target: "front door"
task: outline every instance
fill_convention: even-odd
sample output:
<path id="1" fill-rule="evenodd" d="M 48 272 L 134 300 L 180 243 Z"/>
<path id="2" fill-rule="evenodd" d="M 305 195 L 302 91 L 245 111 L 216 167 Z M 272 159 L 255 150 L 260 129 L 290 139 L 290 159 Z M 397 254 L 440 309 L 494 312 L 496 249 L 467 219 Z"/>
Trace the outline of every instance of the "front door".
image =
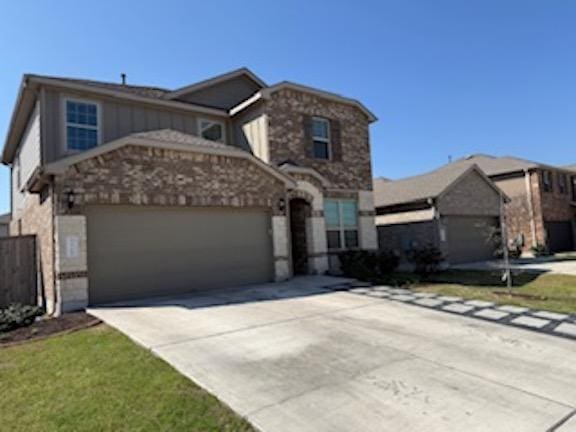
<path id="1" fill-rule="evenodd" d="M 296 275 L 308 274 L 308 253 L 306 229 L 306 221 L 310 211 L 310 206 L 305 200 L 299 198 L 290 200 L 290 219 L 291 241 L 292 260 L 293 272 Z"/>

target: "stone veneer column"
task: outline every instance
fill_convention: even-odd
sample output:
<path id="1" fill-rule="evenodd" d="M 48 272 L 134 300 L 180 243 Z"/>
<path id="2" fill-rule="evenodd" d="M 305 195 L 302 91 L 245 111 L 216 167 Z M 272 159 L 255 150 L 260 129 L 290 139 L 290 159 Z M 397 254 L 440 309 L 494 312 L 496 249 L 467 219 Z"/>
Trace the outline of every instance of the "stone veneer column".
<path id="1" fill-rule="evenodd" d="M 308 262 L 309 272 L 313 274 L 323 274 L 327 272 L 329 268 L 327 252 L 327 245 L 324 212 L 324 198 L 322 192 L 310 182 L 304 181 L 297 181 L 298 189 L 303 191 L 312 196 L 311 211 L 311 215 L 306 222 L 306 234 L 308 250 Z"/>
<path id="2" fill-rule="evenodd" d="M 87 264 L 86 217 L 79 215 L 61 215 L 55 217 L 55 269 L 56 291 L 56 314 L 85 309 L 88 304 L 88 281 Z"/>
<path id="3" fill-rule="evenodd" d="M 373 195 L 373 191 L 358 191 L 358 198 L 359 224 L 359 240 L 361 249 L 372 250 L 378 248 L 378 243 L 377 230 L 375 224 L 375 212 Z"/>
<path id="4" fill-rule="evenodd" d="M 272 216 L 272 223 L 273 248 L 274 264 L 274 271 L 275 281 L 279 282 L 289 279 L 292 275 L 289 257 L 289 249 L 288 251 L 289 239 L 287 216 Z"/>

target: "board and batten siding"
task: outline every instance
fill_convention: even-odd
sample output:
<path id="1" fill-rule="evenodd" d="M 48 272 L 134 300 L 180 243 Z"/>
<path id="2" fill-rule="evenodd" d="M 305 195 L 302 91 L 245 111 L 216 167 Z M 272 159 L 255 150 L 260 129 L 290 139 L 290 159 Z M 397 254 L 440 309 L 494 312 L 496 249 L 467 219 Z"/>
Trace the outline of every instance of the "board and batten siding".
<path id="1" fill-rule="evenodd" d="M 46 123 L 45 130 L 47 143 L 44 156 L 47 163 L 57 160 L 70 154 L 66 151 L 64 133 L 64 100 L 68 97 L 98 103 L 100 108 L 101 136 L 100 140 L 101 144 L 112 141 L 133 133 L 162 129 L 172 129 L 194 135 L 198 134 L 197 122 L 199 118 L 204 118 L 222 121 L 226 123 L 225 119 L 200 113 L 193 113 L 182 111 L 160 109 L 147 105 L 141 105 L 123 102 L 115 99 L 98 97 L 91 95 L 68 92 L 62 92 L 55 90 L 47 90 L 45 94 L 46 100 Z"/>
<path id="2" fill-rule="evenodd" d="M 236 143 L 239 147 L 252 153 L 257 157 L 268 163 L 270 159 L 269 155 L 268 136 L 268 117 L 265 113 L 261 105 L 250 109 L 243 113 L 235 117 L 233 126 L 234 132 L 234 138 Z"/>
<path id="3" fill-rule="evenodd" d="M 41 163 L 41 154 L 40 147 L 41 143 L 40 132 L 40 105 L 37 103 L 31 115 L 26 128 L 22 137 L 18 152 L 12 168 L 12 200 L 13 212 L 16 216 L 24 208 L 26 196 L 26 192 L 23 191 L 24 186 Z"/>

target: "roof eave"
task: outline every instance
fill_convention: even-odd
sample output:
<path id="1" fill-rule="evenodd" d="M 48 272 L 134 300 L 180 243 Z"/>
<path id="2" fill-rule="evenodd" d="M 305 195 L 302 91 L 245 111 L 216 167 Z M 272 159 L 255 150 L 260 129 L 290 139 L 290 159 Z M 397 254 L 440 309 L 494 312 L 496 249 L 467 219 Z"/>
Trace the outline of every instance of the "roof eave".
<path id="1" fill-rule="evenodd" d="M 228 80 L 244 75 L 254 82 L 255 84 L 261 88 L 267 87 L 267 84 L 254 73 L 246 67 L 244 67 L 202 81 L 178 89 L 166 95 L 166 99 L 174 99 L 191 92 L 197 91 Z"/>
<path id="2" fill-rule="evenodd" d="M 299 84 L 293 83 L 288 81 L 284 81 L 261 90 L 261 93 L 263 98 L 268 98 L 275 92 L 286 88 L 307 93 L 313 94 L 320 97 L 342 103 L 354 106 L 366 115 L 370 123 L 377 121 L 378 119 L 367 107 L 358 100 L 342 96 L 337 94 L 314 88 Z"/>
<path id="3" fill-rule="evenodd" d="M 33 101 L 34 92 L 35 88 L 34 84 L 29 81 L 30 75 L 24 75 L 22 79 L 9 125 L 6 136 L 2 153 L 1 164 L 8 165 L 12 164 L 18 143 L 15 137 L 19 135 L 18 131 L 21 132 L 25 125 L 17 127 L 19 121 L 25 123 L 25 121 L 30 114 L 32 106 L 28 107 L 25 106 L 28 100 Z"/>
<path id="4" fill-rule="evenodd" d="M 279 170 L 265 163 L 251 154 L 243 150 L 234 148 L 224 148 L 206 147 L 199 145 L 189 144 L 138 137 L 130 136 L 130 135 L 110 142 L 78 154 L 74 155 L 68 157 L 44 166 L 38 174 L 42 177 L 63 174 L 67 168 L 75 164 L 114 150 L 127 145 L 131 145 L 160 148 L 179 151 L 195 152 L 205 154 L 218 155 L 248 159 L 275 177 L 289 187 L 295 187 L 297 182 Z"/>

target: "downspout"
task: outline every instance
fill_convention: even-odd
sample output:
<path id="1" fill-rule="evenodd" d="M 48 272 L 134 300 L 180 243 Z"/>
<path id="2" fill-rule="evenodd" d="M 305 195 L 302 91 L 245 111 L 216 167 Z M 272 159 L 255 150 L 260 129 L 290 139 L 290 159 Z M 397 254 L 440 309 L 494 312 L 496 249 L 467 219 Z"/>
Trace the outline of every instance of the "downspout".
<path id="1" fill-rule="evenodd" d="M 532 191 L 530 178 L 530 174 L 529 170 L 524 170 L 525 183 L 526 187 L 526 191 L 528 199 L 529 212 L 531 233 L 532 241 L 532 247 L 537 247 L 536 228 L 534 216 L 535 215 L 533 201 Z"/>

